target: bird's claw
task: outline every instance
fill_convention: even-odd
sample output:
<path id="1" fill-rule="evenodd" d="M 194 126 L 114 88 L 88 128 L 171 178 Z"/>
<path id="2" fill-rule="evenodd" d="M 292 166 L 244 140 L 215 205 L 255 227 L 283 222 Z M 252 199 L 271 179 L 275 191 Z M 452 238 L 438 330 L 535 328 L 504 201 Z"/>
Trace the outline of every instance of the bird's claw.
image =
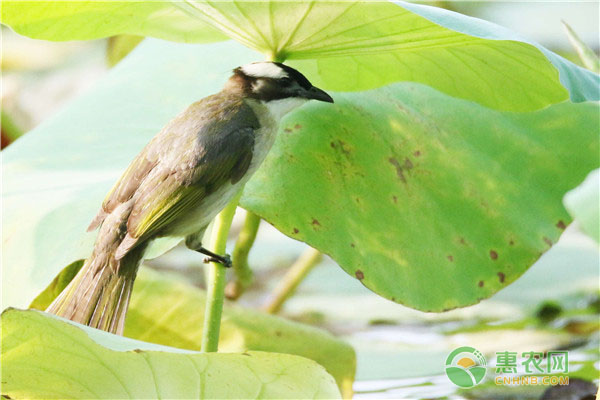
<path id="1" fill-rule="evenodd" d="M 222 265 L 227 268 L 233 267 L 232 266 L 232 262 L 231 257 L 228 253 L 223 256 L 218 256 L 212 257 L 214 256 L 207 257 L 204 259 L 204 263 L 208 263 L 213 262 L 218 263 Z"/>

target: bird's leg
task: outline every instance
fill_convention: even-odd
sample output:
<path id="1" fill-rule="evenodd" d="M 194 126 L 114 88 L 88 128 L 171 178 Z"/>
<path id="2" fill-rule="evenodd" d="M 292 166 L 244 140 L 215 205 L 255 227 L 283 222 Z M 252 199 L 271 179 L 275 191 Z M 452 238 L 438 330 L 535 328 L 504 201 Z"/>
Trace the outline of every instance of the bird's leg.
<path id="1" fill-rule="evenodd" d="M 219 255 L 203 247 L 201 247 L 195 250 L 208 256 L 204 259 L 204 263 L 215 262 L 219 263 L 228 268 L 232 267 L 232 263 L 231 256 L 228 254 L 223 255 Z"/>
<path id="2" fill-rule="evenodd" d="M 228 268 L 232 266 L 231 256 L 227 254 L 223 255 L 219 255 L 207 249 L 202 246 L 202 238 L 204 234 L 204 230 L 200 231 L 200 232 L 187 236 L 185 240 L 186 247 L 192 250 L 196 251 L 200 253 L 209 256 L 204 259 L 204 263 L 215 262 L 219 263 Z"/>

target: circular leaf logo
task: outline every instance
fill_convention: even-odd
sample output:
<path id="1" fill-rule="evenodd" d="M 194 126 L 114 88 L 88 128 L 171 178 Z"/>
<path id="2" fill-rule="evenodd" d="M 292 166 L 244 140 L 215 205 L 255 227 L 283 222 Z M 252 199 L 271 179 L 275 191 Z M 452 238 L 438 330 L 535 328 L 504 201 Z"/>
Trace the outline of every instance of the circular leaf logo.
<path id="1" fill-rule="evenodd" d="M 447 375 L 451 382 L 460 387 L 465 388 L 472 388 L 482 381 L 487 371 L 485 358 L 481 352 L 472 347 L 465 346 L 456 349 L 449 354 L 447 358 L 445 370 Z"/>

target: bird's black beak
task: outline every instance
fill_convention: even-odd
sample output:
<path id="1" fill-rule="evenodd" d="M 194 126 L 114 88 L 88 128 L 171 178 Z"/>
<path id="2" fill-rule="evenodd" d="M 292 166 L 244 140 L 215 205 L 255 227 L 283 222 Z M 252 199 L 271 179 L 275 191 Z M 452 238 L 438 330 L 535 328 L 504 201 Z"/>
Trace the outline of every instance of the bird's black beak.
<path id="1" fill-rule="evenodd" d="M 313 86 L 306 93 L 306 98 L 321 101 L 332 103 L 334 103 L 334 101 L 330 95 L 329 95 L 324 91 L 318 88 Z"/>

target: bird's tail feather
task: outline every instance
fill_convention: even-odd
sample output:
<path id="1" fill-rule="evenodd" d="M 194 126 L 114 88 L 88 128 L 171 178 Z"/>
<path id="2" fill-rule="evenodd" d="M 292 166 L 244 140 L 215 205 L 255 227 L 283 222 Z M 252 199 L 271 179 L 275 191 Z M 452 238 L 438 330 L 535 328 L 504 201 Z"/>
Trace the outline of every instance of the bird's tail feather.
<path id="1" fill-rule="evenodd" d="M 125 318 L 137 270 L 145 249 L 142 247 L 133 249 L 120 260 L 115 260 L 114 251 L 94 252 L 70 283 L 50 305 L 45 311 L 74 321 L 83 324 L 117 334 L 123 334 Z"/>

